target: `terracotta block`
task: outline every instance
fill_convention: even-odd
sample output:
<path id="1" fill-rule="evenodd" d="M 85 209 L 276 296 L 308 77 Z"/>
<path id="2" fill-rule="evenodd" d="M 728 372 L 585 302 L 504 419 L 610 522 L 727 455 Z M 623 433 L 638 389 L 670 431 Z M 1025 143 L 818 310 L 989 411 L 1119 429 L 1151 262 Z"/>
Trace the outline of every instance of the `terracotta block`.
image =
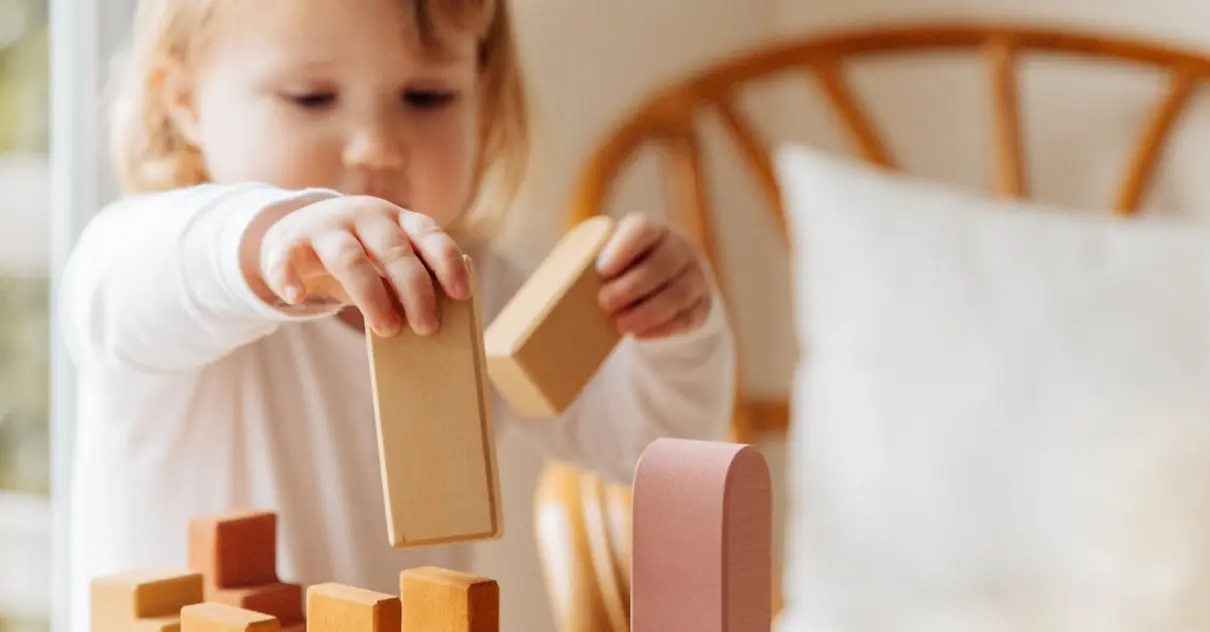
<path id="1" fill-rule="evenodd" d="M 279 632 L 280 624 L 277 619 L 269 615 L 214 602 L 208 602 L 184 607 L 181 612 L 181 632 Z"/>
<path id="2" fill-rule="evenodd" d="M 398 597 L 354 587 L 333 583 L 313 585 L 307 590 L 307 620 L 312 632 L 400 632 L 402 619 L 401 602 Z"/>
<path id="3" fill-rule="evenodd" d="M 207 600 L 274 616 L 284 626 L 302 621 L 304 617 L 303 602 L 303 590 L 301 584 L 291 583 L 272 583 L 259 586 L 216 590 L 207 596 Z"/>
<path id="4" fill-rule="evenodd" d="M 276 570 L 276 514 L 268 511 L 242 510 L 217 515 L 200 517 L 190 522 L 189 531 L 188 564 L 193 570 L 203 573 L 208 589 L 244 588 L 279 582 Z"/>
<path id="5" fill-rule="evenodd" d="M 517 414 L 524 417 L 553 417 L 565 412 L 622 338 L 613 321 L 600 306 L 598 296 L 602 283 L 595 261 L 614 230 L 613 219 L 600 215 L 581 223 L 564 236 L 486 329 L 484 336 L 488 370 L 492 382 L 502 397 Z"/>
<path id="6" fill-rule="evenodd" d="M 473 575 L 434 567 L 422 567 L 401 572 L 401 598 L 403 613 L 403 631 L 440 632 L 499 632 L 499 586 L 494 580 Z"/>
<path id="7" fill-rule="evenodd" d="M 636 469 L 633 497 L 631 611 L 633 632 L 660 632 L 690 630 L 697 632 L 769 632 L 772 624 L 772 506 L 771 481 L 767 463 L 755 447 L 730 443 L 659 438 L 646 448 Z"/>

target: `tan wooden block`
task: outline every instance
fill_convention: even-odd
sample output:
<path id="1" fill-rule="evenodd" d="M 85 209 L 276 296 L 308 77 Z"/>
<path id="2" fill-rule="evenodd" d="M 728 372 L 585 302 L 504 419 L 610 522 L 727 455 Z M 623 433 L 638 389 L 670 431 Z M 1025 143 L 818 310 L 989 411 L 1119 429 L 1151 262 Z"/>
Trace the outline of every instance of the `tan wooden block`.
<path id="1" fill-rule="evenodd" d="M 394 596 L 336 583 L 325 583 L 312 586 L 307 590 L 307 623 L 312 632 L 401 632 L 401 600 Z"/>
<path id="2" fill-rule="evenodd" d="M 280 621 L 270 615 L 215 602 L 206 602 L 185 607 L 181 611 L 181 632 L 280 632 Z"/>
<path id="3" fill-rule="evenodd" d="M 769 632 L 772 624 L 772 497 L 769 469 L 760 451 L 749 445 L 678 439 L 659 439 L 650 444 L 641 456 L 633 485 L 631 614 L 632 632 L 662 632 L 670 630 L 692 630 L 696 632 Z"/>
<path id="4" fill-rule="evenodd" d="M 429 336 L 417 336 L 408 329 L 393 337 L 381 337 L 367 328 L 366 336 L 370 360 L 389 542 L 398 549 L 498 538 L 503 533 L 495 436 L 488 410 L 488 388 L 484 364 L 477 281 L 470 258 L 472 298 L 464 301 L 451 300 L 439 291 L 440 330 Z"/>
<path id="5" fill-rule="evenodd" d="M 303 589 L 300 584 L 278 582 L 253 587 L 222 589 L 214 591 L 207 596 L 207 600 L 274 616 L 284 626 L 304 620 Z"/>
<path id="6" fill-rule="evenodd" d="M 190 522 L 188 538 L 188 563 L 191 569 L 202 573 L 206 581 L 207 598 L 213 589 L 243 588 L 279 582 L 276 567 L 276 538 L 277 518 L 274 512 L 249 509 L 196 518 Z"/>
<path id="7" fill-rule="evenodd" d="M 422 567 L 403 571 L 401 575 L 401 598 L 403 609 L 403 631 L 408 632 L 499 632 L 499 588 L 496 581 L 486 578 L 435 567 Z"/>
<path id="8" fill-rule="evenodd" d="M 518 415 L 526 417 L 550 417 L 559 415 L 569 407 L 616 346 L 621 337 L 612 319 L 599 305 L 599 292 L 603 281 L 596 270 L 596 259 L 614 230 L 614 221 L 606 216 L 598 216 L 581 223 L 566 234 L 485 330 L 485 345 L 489 375 L 500 395 Z"/>
<path id="9" fill-rule="evenodd" d="M 137 619 L 118 628 L 120 630 L 134 632 L 180 632 L 180 619 L 179 614 L 171 616 Z M 99 632 L 95 627 L 93 632 Z"/>
<path id="10" fill-rule="evenodd" d="M 203 582 L 201 574 L 189 570 L 166 567 L 155 567 L 97 577 L 90 582 L 90 614 L 93 632 L 104 632 L 126 630 L 142 619 L 171 619 L 177 617 L 182 607 L 201 602 L 203 598 Z M 149 621 L 138 625 L 150 627 L 157 625 L 157 621 Z"/>

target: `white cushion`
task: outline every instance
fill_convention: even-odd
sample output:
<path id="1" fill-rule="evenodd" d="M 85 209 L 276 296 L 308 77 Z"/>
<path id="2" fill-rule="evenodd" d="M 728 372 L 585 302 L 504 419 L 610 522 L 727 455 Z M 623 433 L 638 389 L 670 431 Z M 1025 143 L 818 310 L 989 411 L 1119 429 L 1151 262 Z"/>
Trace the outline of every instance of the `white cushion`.
<path id="1" fill-rule="evenodd" d="M 1117 219 L 1106 211 L 1079 211 L 997 201 L 980 193 L 887 173 L 801 147 L 786 147 L 776 157 L 795 245 L 796 327 L 804 350 L 793 393 L 786 607 L 780 630 L 813 632 L 1086 632 L 1210 630 L 1210 233 L 1177 219 Z"/>

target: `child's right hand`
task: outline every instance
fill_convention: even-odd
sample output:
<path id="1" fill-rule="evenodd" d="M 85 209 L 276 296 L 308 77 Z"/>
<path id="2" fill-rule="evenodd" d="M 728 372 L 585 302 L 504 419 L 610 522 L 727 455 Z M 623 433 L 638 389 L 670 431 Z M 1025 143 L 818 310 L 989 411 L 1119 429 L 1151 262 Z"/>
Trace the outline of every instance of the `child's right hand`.
<path id="1" fill-rule="evenodd" d="M 406 323 L 420 336 L 436 332 L 438 324 L 434 276 L 447 296 L 460 301 L 470 297 L 469 273 L 459 248 L 432 218 L 370 196 L 348 196 L 321 200 L 289 213 L 266 228 L 260 247 L 260 275 L 266 286 L 281 299 L 292 305 L 306 300 L 308 285 L 313 287 L 328 277 L 342 290 L 341 299 L 359 307 L 369 327 L 381 335 L 395 335 Z"/>

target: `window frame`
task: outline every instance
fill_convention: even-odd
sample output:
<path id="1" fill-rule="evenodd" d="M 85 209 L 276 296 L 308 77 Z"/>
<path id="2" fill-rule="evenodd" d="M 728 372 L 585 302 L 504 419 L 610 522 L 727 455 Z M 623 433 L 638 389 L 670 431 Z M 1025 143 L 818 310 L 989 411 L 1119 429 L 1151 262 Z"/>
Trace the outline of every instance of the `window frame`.
<path id="1" fill-rule="evenodd" d="M 108 177 L 109 167 L 101 141 L 104 84 L 110 60 L 129 29 L 136 0 L 49 0 L 51 115 L 50 145 L 49 240 L 51 297 L 50 416 L 51 496 L 43 501 L 46 519 L 42 527 L 48 530 L 46 558 L 50 563 L 46 617 L 53 632 L 66 632 L 70 619 L 69 587 L 71 582 L 69 552 L 71 469 L 75 441 L 76 377 L 57 316 L 62 272 L 82 229 L 101 207 L 116 195 L 116 184 Z"/>

